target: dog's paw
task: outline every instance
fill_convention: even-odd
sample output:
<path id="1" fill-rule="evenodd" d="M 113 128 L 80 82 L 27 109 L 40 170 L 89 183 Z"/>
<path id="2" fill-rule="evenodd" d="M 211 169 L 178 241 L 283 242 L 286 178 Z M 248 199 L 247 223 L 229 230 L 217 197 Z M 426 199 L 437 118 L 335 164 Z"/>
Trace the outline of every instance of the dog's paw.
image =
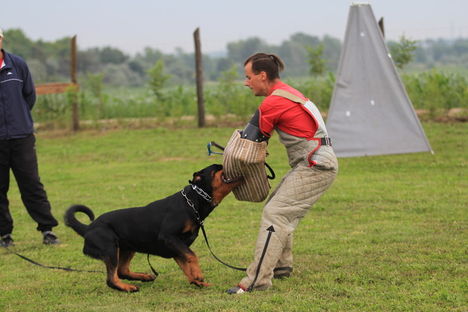
<path id="1" fill-rule="evenodd" d="M 200 288 L 212 286 L 212 284 L 206 283 L 203 279 L 201 280 L 194 280 L 189 283 L 192 284 Z"/>
<path id="2" fill-rule="evenodd" d="M 120 282 L 116 283 L 110 282 L 108 280 L 107 285 L 110 287 L 117 290 L 125 292 L 137 292 L 139 291 L 139 287 L 131 284 L 128 284 Z"/>
<path id="3" fill-rule="evenodd" d="M 137 292 L 139 291 L 139 287 L 131 284 L 122 284 L 122 286 L 123 286 L 121 290 L 127 292 L 129 292 L 134 293 L 132 292 Z"/>
<path id="4" fill-rule="evenodd" d="M 124 274 L 119 273 L 119 278 L 129 280 L 136 280 L 144 282 L 150 282 L 155 280 L 157 276 L 152 274 L 140 273 L 128 272 L 130 273 Z"/>
<path id="5" fill-rule="evenodd" d="M 150 282 L 154 281 L 157 277 L 156 275 L 150 274 L 143 274 L 141 281 L 146 282 Z"/>

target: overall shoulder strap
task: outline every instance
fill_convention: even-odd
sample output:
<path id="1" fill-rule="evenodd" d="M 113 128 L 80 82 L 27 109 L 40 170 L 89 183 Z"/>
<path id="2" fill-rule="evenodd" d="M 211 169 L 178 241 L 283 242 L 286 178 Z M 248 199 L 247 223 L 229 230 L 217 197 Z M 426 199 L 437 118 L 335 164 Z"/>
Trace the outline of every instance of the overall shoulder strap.
<path id="1" fill-rule="evenodd" d="M 316 137 L 327 137 L 328 135 L 325 124 L 320 112 L 314 103 L 309 100 L 305 100 L 300 97 L 293 94 L 287 91 L 279 89 L 276 89 L 271 95 L 281 96 L 292 101 L 296 103 L 302 104 L 302 107 L 310 114 L 312 118 L 316 121 L 317 125 Z"/>
<path id="2" fill-rule="evenodd" d="M 295 95 L 285 90 L 279 89 L 277 89 L 273 91 L 271 95 L 275 95 L 278 96 L 283 97 L 297 103 L 303 104 L 304 105 L 307 101 L 298 96 Z"/>

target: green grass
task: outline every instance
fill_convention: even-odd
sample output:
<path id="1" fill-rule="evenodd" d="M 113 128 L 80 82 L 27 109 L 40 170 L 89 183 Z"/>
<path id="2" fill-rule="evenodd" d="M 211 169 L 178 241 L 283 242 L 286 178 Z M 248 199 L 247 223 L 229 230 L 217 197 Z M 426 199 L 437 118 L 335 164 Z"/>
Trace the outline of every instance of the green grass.
<path id="1" fill-rule="evenodd" d="M 106 287 L 104 274 L 67 272 L 40 268 L 0 249 L 0 311 L 299 311 L 467 311 L 468 274 L 467 265 L 467 155 L 468 127 L 466 123 L 451 124 L 423 123 L 435 154 L 428 153 L 340 159 L 340 171 L 334 184 L 301 222 L 295 234 L 295 257 L 294 274 L 290 279 L 275 281 L 271 290 L 235 296 L 225 294 L 226 289 L 236 284 L 244 274 L 224 267 L 211 257 L 201 236 L 192 247 L 199 256 L 206 279 L 214 286 L 202 289 L 189 285 L 174 260 L 151 257 L 152 263 L 161 274 L 154 283 L 135 283 L 141 286 L 140 292 L 132 294 L 121 293 Z M 207 156 L 205 145 L 211 139 L 225 145 L 233 128 L 183 129 L 156 128 L 151 130 L 86 131 L 75 135 L 54 135 L 50 133 L 39 133 L 37 146 L 42 180 L 48 193 L 56 217 L 61 220 L 65 209 L 71 204 L 82 203 L 91 207 L 97 215 L 118 208 L 142 205 L 180 190 L 195 171 L 209 164 L 222 161 L 219 156 Z M 252 259 L 262 205 L 236 201 L 231 194 L 205 221 L 211 245 L 219 257 L 235 265 L 246 266 Z M 35 225 L 24 209 L 12 178 L 10 203 L 15 225 L 16 250 L 42 263 L 92 270 L 104 270 L 104 264 L 81 254 L 83 239 L 62 223 L 55 229 L 64 244 L 55 247 L 43 246 Z M 270 143 L 269 161 L 280 177 L 288 170 L 285 152 L 275 136 Z M 133 263 L 134 270 L 149 272 L 145 255 L 137 255 Z"/>

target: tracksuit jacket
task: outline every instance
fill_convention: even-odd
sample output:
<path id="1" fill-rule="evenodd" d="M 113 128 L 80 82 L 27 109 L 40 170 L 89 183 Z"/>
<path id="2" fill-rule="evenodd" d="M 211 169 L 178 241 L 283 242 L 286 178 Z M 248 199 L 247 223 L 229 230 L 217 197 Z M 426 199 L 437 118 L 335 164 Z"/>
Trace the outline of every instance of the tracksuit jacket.
<path id="1" fill-rule="evenodd" d="M 21 57 L 8 53 L 2 50 L 4 55 L 4 61 L 0 70 L 0 140 L 12 139 L 25 137 L 33 133 L 33 122 L 31 114 L 31 110 L 36 100 L 35 87 L 30 72 L 26 63 Z"/>

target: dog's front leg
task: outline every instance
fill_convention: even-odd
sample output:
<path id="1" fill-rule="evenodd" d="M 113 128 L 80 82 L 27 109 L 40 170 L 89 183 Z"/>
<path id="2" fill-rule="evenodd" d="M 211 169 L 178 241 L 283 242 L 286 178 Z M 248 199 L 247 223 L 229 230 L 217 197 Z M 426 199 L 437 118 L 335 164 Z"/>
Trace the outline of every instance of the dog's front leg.
<path id="1" fill-rule="evenodd" d="M 195 285 L 199 287 L 206 287 L 211 285 L 205 282 L 204 283 L 204 278 L 199 265 L 198 258 L 189 248 L 189 252 L 181 257 L 174 257 L 174 259 L 179 266 L 187 277 L 190 283 Z"/>
<path id="2" fill-rule="evenodd" d="M 205 286 L 210 286 L 208 283 L 204 282 L 204 278 L 199 265 L 198 259 L 194 252 L 188 248 L 188 246 L 180 239 L 175 235 L 163 234 L 165 235 L 160 234 L 159 239 L 164 241 L 165 246 L 175 254 L 174 259 L 187 277 L 190 283 L 196 285 L 200 287 Z"/>

